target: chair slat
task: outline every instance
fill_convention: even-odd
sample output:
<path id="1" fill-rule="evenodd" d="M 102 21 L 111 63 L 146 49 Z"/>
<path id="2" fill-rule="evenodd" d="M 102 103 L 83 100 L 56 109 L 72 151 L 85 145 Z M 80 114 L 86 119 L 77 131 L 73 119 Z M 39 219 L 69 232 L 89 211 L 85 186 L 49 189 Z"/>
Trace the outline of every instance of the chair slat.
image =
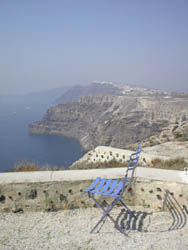
<path id="1" fill-rule="evenodd" d="M 103 178 L 99 184 L 96 189 L 90 191 L 90 193 L 94 194 L 95 193 L 99 191 L 102 187 L 104 184 L 106 180 L 104 177 L 104 180 Z"/>
<path id="2" fill-rule="evenodd" d="M 95 188 L 95 187 L 101 179 L 100 177 L 97 177 L 90 187 L 83 191 L 85 192 L 89 192 L 91 190 Z"/>
<path id="3" fill-rule="evenodd" d="M 113 197 L 117 196 L 123 187 L 123 182 L 120 182 L 115 192 L 109 195 L 112 197 Z"/>
<path id="4" fill-rule="evenodd" d="M 110 188 L 108 192 L 102 194 L 105 196 L 107 196 L 111 194 L 114 190 L 117 184 L 117 180 L 113 180 L 112 186 Z"/>
<path id="5" fill-rule="evenodd" d="M 99 195 L 104 193 L 105 192 L 106 192 L 112 181 L 110 178 L 109 181 L 108 179 L 105 185 L 102 190 L 97 192 L 98 193 L 95 193 Z"/>

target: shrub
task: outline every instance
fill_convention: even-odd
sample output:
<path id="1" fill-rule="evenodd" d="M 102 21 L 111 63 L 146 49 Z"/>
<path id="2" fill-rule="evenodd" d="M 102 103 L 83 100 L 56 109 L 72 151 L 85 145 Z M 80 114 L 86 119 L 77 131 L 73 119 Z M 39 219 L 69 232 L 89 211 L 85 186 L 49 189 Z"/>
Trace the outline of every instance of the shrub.
<path id="1" fill-rule="evenodd" d="M 28 161 L 19 161 L 14 164 L 13 168 L 10 169 L 5 172 L 26 172 L 43 171 L 55 171 L 64 169 L 63 167 L 61 168 L 56 166 L 52 166 L 47 164 L 42 166 L 39 166 L 34 163 L 32 163 Z"/>
<path id="2" fill-rule="evenodd" d="M 13 167 L 13 168 L 7 171 L 8 172 L 26 172 L 37 171 L 41 170 L 36 166 L 36 164 L 28 162 L 29 161 L 18 161 L 20 162 L 16 162 Z"/>
<path id="3" fill-rule="evenodd" d="M 185 141 L 188 140 L 188 135 L 186 133 L 182 132 L 174 132 L 173 134 L 176 139 L 181 141 Z"/>

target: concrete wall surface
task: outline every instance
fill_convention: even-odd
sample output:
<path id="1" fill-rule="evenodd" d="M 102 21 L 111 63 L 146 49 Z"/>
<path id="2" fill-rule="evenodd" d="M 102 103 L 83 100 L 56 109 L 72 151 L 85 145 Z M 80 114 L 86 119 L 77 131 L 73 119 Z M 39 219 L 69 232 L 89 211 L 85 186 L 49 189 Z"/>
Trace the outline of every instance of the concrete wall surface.
<path id="1" fill-rule="evenodd" d="M 125 172 L 125 168 L 111 168 L 109 169 L 75 170 L 53 171 L 31 172 L 3 173 L 0 174 L 0 212 L 12 212 L 37 211 L 55 211 L 63 209 L 67 209 L 94 206 L 93 202 L 89 200 L 87 193 L 82 191 L 89 186 L 96 177 L 115 179 L 123 179 Z M 124 201 L 129 205 L 139 205 L 160 210 L 169 208 L 169 206 L 176 206 L 184 209 L 188 209 L 188 176 L 187 172 L 179 171 L 165 170 L 145 168 L 141 168 L 137 167 L 135 178 L 131 187 L 127 188 L 124 197 Z M 100 196 L 96 196 L 99 201 L 104 204 L 109 203 L 110 200 Z"/>

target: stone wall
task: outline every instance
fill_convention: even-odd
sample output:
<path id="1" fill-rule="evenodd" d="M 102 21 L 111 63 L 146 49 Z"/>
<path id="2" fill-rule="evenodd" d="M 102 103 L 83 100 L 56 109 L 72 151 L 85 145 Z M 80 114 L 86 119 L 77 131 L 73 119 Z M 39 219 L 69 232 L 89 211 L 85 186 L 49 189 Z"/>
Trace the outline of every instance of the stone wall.
<path id="1" fill-rule="evenodd" d="M 116 148 L 105 146 L 99 146 L 85 154 L 84 156 L 77 161 L 73 163 L 73 164 L 70 168 L 74 169 L 78 165 L 82 163 L 86 164 L 104 162 L 108 162 L 114 160 L 121 163 L 126 163 L 129 159 L 130 155 L 136 151 L 134 151 Z M 162 160 L 167 160 L 172 158 L 172 156 L 170 157 L 171 156 L 160 155 L 158 151 L 154 154 L 150 153 L 146 153 L 144 152 L 145 148 L 143 148 L 139 160 L 139 164 L 143 166 L 150 166 L 152 160 L 156 158 L 160 158 Z"/>
<path id="2" fill-rule="evenodd" d="M 78 170 L 52 171 L 24 173 L 0 173 L 0 212 L 14 212 L 37 211 L 55 211 L 65 209 L 90 207 L 94 205 L 88 198 L 87 193 L 82 191 L 91 184 L 94 179 L 98 176 L 106 178 L 122 179 L 125 173 L 125 169 L 121 168 L 117 169 Z M 150 208 L 160 210 L 166 209 L 172 207 L 183 208 L 188 214 L 188 176 L 186 172 L 175 171 L 143 168 L 138 168 L 136 171 L 136 177 L 132 186 L 127 189 L 124 198 L 125 202 L 129 205 L 139 205 Z M 104 204 L 110 201 L 98 196 L 100 201 Z"/>

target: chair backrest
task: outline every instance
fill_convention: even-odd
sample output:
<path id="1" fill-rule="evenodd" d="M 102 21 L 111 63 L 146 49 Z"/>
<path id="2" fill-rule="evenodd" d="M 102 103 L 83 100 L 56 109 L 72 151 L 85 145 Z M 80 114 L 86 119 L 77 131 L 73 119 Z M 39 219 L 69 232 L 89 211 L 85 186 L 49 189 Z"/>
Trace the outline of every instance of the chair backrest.
<path id="1" fill-rule="evenodd" d="M 138 145 L 136 152 L 131 154 L 128 161 L 128 164 L 125 176 L 125 183 L 127 184 L 131 184 L 132 180 L 133 181 L 135 170 L 138 164 L 140 154 L 141 150 L 141 145 Z"/>

